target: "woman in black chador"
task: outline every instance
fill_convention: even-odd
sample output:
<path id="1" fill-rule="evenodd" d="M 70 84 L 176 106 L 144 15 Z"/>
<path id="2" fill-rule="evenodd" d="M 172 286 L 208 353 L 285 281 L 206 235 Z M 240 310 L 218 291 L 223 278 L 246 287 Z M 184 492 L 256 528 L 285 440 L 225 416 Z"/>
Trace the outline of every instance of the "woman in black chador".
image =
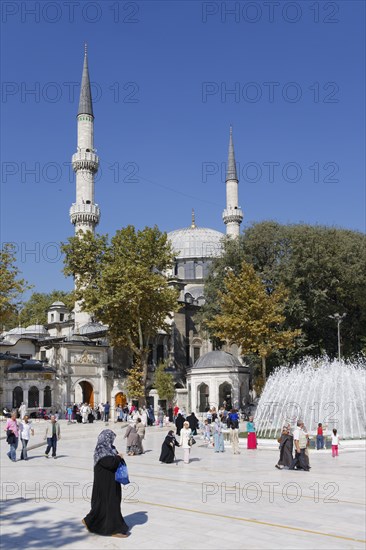
<path id="1" fill-rule="evenodd" d="M 167 435 L 162 445 L 161 453 L 160 458 L 160 462 L 167 463 L 173 463 L 175 458 L 175 446 L 180 446 L 174 435 L 174 431 L 170 430 Z"/>
<path id="2" fill-rule="evenodd" d="M 81 521 L 90 532 L 106 536 L 111 536 L 123 538 L 128 536 L 129 528 L 122 517 L 121 510 L 121 487 L 120 483 L 115 481 L 115 473 L 120 463 L 124 462 L 122 454 L 118 453 L 113 444 L 116 437 L 116 435 L 112 430 L 106 429 L 99 434 L 96 447 L 94 453 L 94 478 L 91 502 L 91 512 Z"/>
<path id="3" fill-rule="evenodd" d="M 176 419 L 175 423 L 177 430 L 177 435 L 179 436 L 185 420 L 182 414 L 179 412 Z"/>
<path id="4" fill-rule="evenodd" d="M 290 433 L 289 426 L 284 426 L 282 430 L 281 437 L 277 440 L 280 444 L 279 448 L 280 450 L 280 457 L 278 463 L 274 466 L 279 469 L 284 469 L 282 468 L 288 469 L 292 463 L 293 457 L 293 437 Z"/>

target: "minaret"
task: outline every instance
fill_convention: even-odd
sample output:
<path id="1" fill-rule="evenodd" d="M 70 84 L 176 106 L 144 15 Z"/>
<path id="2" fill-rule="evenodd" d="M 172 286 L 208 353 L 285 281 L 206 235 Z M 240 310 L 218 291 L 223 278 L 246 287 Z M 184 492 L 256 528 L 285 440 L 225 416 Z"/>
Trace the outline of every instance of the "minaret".
<path id="1" fill-rule="evenodd" d="M 71 205 L 70 212 L 70 222 L 75 225 L 75 235 L 79 232 L 94 231 L 99 222 L 100 216 L 100 211 L 98 206 L 94 201 L 94 176 L 98 170 L 99 164 L 99 160 L 94 147 L 94 119 L 88 66 L 87 49 L 87 45 L 85 44 L 84 62 L 81 85 L 79 105 L 77 117 L 77 151 L 72 157 L 72 165 L 76 175 L 76 202 Z M 90 315 L 86 312 L 80 311 L 80 304 L 76 301 L 74 310 L 75 314 L 75 326 L 79 327 L 91 321 Z"/>
<path id="2" fill-rule="evenodd" d="M 70 220 L 75 226 L 76 235 L 80 230 L 84 232 L 89 230 L 93 232 L 100 219 L 100 211 L 98 206 L 94 201 L 94 175 L 98 170 L 99 164 L 99 160 L 94 147 L 94 120 L 89 73 L 88 69 L 87 48 L 85 43 L 85 51 L 79 105 L 77 117 L 77 151 L 72 157 L 72 165 L 76 175 L 76 202 L 71 206 L 70 213 Z"/>
<path id="3" fill-rule="evenodd" d="M 226 181 L 226 207 L 223 212 L 223 220 L 226 226 L 226 234 L 231 237 L 235 238 L 239 236 L 240 230 L 240 225 L 243 219 L 243 213 L 241 209 L 238 205 L 238 180 L 236 168 L 235 157 L 232 134 L 232 128 L 230 125 L 229 151 L 228 154 L 228 159 Z"/>

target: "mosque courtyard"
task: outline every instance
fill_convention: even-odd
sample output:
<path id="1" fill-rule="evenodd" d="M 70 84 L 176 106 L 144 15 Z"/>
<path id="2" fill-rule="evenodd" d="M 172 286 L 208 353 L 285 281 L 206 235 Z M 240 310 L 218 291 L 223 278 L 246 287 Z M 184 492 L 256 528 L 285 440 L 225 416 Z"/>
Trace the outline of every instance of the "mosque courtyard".
<path id="1" fill-rule="evenodd" d="M 183 451 L 177 448 L 177 464 L 159 464 L 160 446 L 169 428 L 150 427 L 144 442 L 145 455 L 126 457 L 131 484 L 123 489 L 122 514 L 132 530 L 129 539 L 93 536 L 80 523 L 89 510 L 93 475 L 93 453 L 98 433 L 105 428 L 104 422 L 82 425 L 61 421 L 61 439 L 59 443 L 57 460 L 44 458 L 44 421 L 34 421 L 35 434 L 30 443 L 29 460 L 12 463 L 6 455 L 9 447 L 1 434 L 1 544 L 3 548 L 32 549 L 66 548 L 70 549 L 119 548 L 132 549 L 253 548 L 341 548 L 365 548 L 365 442 L 345 442 L 340 448 L 339 457 L 333 459 L 330 450 L 310 451 L 311 472 L 281 471 L 274 467 L 278 459 L 278 446 L 273 442 L 259 440 L 259 449 L 251 451 L 242 446 L 240 455 L 233 455 L 229 446 L 224 453 L 216 454 L 212 448 L 206 448 L 199 436 L 193 448 L 189 465 L 183 465 Z M 120 424 L 109 423 L 109 427 L 117 433 L 116 446 L 119 451 L 125 452 L 124 429 Z"/>

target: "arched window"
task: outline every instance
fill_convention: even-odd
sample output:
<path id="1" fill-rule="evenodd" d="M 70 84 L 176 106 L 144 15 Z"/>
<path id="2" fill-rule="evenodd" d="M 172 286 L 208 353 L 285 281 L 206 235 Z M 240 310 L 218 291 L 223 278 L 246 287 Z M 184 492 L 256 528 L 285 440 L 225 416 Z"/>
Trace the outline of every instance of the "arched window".
<path id="1" fill-rule="evenodd" d="M 219 387 L 219 406 L 221 406 L 225 403 L 226 405 L 226 409 L 231 409 L 232 407 L 232 385 L 227 382 L 223 382 Z"/>
<path id="2" fill-rule="evenodd" d="M 52 397 L 51 388 L 50 386 L 46 386 L 44 390 L 44 407 L 51 407 L 52 405 Z"/>
<path id="3" fill-rule="evenodd" d="M 19 408 L 21 404 L 23 401 L 23 392 L 22 388 L 18 386 L 19 387 L 15 387 L 13 391 L 13 408 Z"/>
<path id="4" fill-rule="evenodd" d="M 189 304 L 193 304 L 194 299 L 192 295 L 190 293 L 186 293 L 185 296 L 185 302 Z"/>
<path id="5" fill-rule="evenodd" d="M 33 386 L 29 389 L 28 396 L 28 407 L 31 408 L 39 407 L 39 391 L 37 387 Z"/>
<path id="6" fill-rule="evenodd" d="M 203 277 L 203 265 L 202 263 L 198 263 L 196 266 L 195 274 L 195 278 L 198 279 L 202 279 Z"/>
<path id="7" fill-rule="evenodd" d="M 198 387 L 199 408 L 199 412 L 205 412 L 209 407 L 209 387 L 206 383 L 201 383 Z"/>

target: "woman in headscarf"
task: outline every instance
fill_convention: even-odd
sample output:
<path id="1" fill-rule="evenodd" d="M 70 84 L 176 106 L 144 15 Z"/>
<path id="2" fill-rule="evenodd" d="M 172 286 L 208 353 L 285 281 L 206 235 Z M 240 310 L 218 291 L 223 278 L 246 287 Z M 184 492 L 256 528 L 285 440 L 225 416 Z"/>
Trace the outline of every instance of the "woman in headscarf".
<path id="1" fill-rule="evenodd" d="M 161 453 L 159 461 L 163 463 L 173 463 L 175 459 L 175 447 L 180 445 L 179 444 L 175 437 L 173 430 L 170 430 L 167 435 L 162 445 Z"/>
<path id="2" fill-rule="evenodd" d="M 124 436 L 127 440 L 127 447 L 126 451 L 129 457 L 130 456 L 142 454 L 143 450 L 142 449 L 142 443 L 137 431 L 135 425 L 129 425 L 127 428 Z"/>
<path id="3" fill-rule="evenodd" d="M 223 431 L 222 431 L 224 426 L 221 420 L 221 418 L 216 418 L 214 422 L 214 446 L 215 452 L 224 452 L 224 442 Z"/>
<path id="4" fill-rule="evenodd" d="M 288 426 L 284 426 L 282 430 L 281 437 L 278 439 L 280 446 L 279 445 L 280 453 L 279 462 L 274 466 L 279 469 L 284 469 L 282 468 L 288 469 L 292 463 L 293 457 L 292 450 L 293 452 L 293 436 L 291 436 L 290 431 Z"/>
<path id="5" fill-rule="evenodd" d="M 127 537 L 129 529 L 122 516 L 121 511 L 121 487 L 120 483 L 115 481 L 115 473 L 122 461 L 124 463 L 122 454 L 117 452 L 113 444 L 116 437 L 116 435 L 112 430 L 106 429 L 99 434 L 96 447 L 94 453 L 94 478 L 91 502 L 91 512 L 81 521 L 90 532 L 101 535 L 123 538 Z"/>
<path id="6" fill-rule="evenodd" d="M 256 449 L 257 447 L 257 442 L 255 426 L 253 420 L 253 416 L 249 416 L 249 420 L 247 423 L 247 431 L 248 435 L 247 440 L 247 449 Z"/>
<path id="7" fill-rule="evenodd" d="M 180 432 L 180 438 L 179 445 L 183 448 L 184 452 L 184 459 L 183 459 L 185 464 L 189 464 L 189 459 L 190 455 L 191 447 L 189 443 L 190 441 L 190 437 L 192 436 L 192 432 L 189 426 L 189 422 L 185 420 L 182 428 Z"/>
<path id="8" fill-rule="evenodd" d="M 141 418 L 137 418 L 136 424 L 135 425 L 137 433 L 140 439 L 140 446 L 142 454 L 144 452 L 143 447 L 142 441 L 145 439 L 145 433 L 146 429 Z"/>
<path id="9" fill-rule="evenodd" d="M 186 419 L 189 423 L 189 425 L 192 431 L 192 435 L 197 435 L 197 430 L 199 426 L 199 421 L 197 417 L 195 415 L 193 411 Z"/>

